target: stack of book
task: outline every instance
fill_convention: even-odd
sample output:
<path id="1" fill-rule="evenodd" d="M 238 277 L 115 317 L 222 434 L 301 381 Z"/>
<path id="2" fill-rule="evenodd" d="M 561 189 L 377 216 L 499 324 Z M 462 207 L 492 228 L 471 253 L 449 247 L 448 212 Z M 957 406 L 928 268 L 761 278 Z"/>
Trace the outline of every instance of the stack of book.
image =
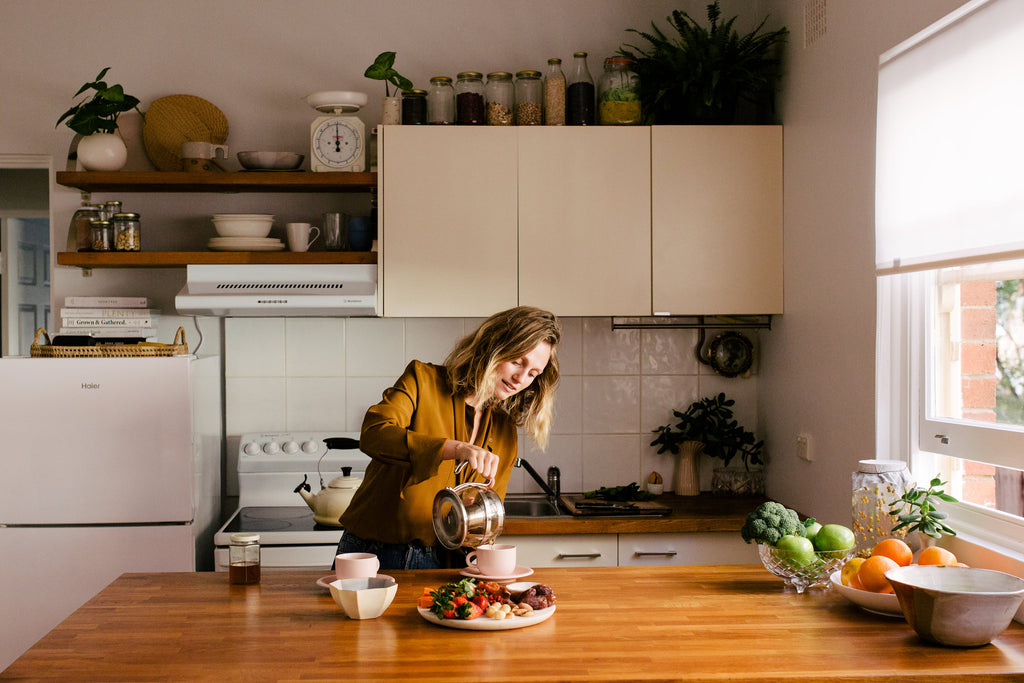
<path id="1" fill-rule="evenodd" d="M 89 336 L 103 343 L 132 343 L 156 337 L 159 314 L 159 310 L 148 308 L 148 299 L 143 297 L 67 296 L 64 305 L 60 310 L 61 323 L 59 335 Z"/>

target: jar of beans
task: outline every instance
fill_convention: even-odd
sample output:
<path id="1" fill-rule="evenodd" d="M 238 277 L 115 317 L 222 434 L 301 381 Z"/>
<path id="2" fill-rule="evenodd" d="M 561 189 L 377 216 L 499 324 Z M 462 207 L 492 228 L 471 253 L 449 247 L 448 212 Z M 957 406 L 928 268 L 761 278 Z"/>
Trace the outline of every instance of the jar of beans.
<path id="1" fill-rule="evenodd" d="M 456 84 L 454 88 L 456 101 L 456 120 L 458 125 L 485 125 L 485 106 L 483 76 L 480 72 L 467 71 L 458 73 Z"/>
<path id="2" fill-rule="evenodd" d="M 119 251 L 141 251 L 141 239 L 140 218 L 138 213 L 117 213 L 113 217 L 114 250 Z"/>
<path id="3" fill-rule="evenodd" d="M 435 76 L 430 79 L 430 88 L 427 94 L 427 118 L 428 124 L 437 125 L 455 124 L 454 92 L 451 78 L 447 76 Z"/>
<path id="4" fill-rule="evenodd" d="M 93 220 L 91 223 L 91 251 L 104 252 L 113 250 L 113 239 L 111 222 L 106 220 Z"/>
<path id="5" fill-rule="evenodd" d="M 509 126 L 513 124 L 514 87 L 511 73 L 503 71 L 488 73 L 485 91 L 486 101 L 487 125 L 502 125 Z"/>
<path id="6" fill-rule="evenodd" d="M 427 121 L 427 91 L 420 89 L 411 89 L 403 92 L 401 105 L 402 113 L 401 125 L 424 125 Z"/>
<path id="7" fill-rule="evenodd" d="M 543 124 L 542 113 L 543 91 L 543 85 L 540 72 L 533 70 L 523 70 L 516 73 L 515 92 L 515 124 L 519 126 Z"/>

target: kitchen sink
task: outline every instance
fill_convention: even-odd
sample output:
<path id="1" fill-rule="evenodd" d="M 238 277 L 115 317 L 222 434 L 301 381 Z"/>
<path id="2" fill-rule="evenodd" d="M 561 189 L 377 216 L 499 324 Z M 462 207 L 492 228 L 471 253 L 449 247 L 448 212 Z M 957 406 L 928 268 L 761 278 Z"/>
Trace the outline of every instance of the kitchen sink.
<path id="1" fill-rule="evenodd" d="M 533 497 L 526 498 L 509 496 L 504 501 L 505 517 L 552 517 L 564 514 L 561 509 L 547 498 Z"/>

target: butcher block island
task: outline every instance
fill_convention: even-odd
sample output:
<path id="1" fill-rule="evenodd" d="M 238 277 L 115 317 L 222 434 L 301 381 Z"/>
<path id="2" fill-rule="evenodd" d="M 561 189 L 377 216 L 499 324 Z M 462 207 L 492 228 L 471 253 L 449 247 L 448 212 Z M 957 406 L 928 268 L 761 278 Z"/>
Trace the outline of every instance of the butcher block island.
<path id="1" fill-rule="evenodd" d="M 135 681 L 251 680 L 256 681 L 338 680 L 466 681 L 880 681 L 1024 680 L 1024 627 L 1015 622 L 989 645 L 968 650 L 924 644 L 903 620 L 872 615 L 853 607 L 834 591 L 811 590 L 799 595 L 759 565 L 574 568 L 538 569 L 529 579 L 552 586 L 558 600 L 552 617 L 527 628 L 492 632 L 455 630 L 428 623 L 417 611 L 416 602 L 425 587 L 434 587 L 462 578 L 452 570 L 392 571 L 400 587 L 392 605 L 377 619 L 357 621 L 346 618 L 312 572 L 265 572 L 260 585 L 230 586 L 224 573 L 125 574 L 113 582 L 0 674 L 0 680 Z"/>

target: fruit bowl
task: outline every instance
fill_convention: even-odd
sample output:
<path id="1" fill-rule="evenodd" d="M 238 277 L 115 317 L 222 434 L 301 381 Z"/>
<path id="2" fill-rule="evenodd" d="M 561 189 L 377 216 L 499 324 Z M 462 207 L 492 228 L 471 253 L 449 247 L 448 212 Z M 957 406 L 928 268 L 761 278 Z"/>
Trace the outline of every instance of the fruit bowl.
<path id="1" fill-rule="evenodd" d="M 874 614 L 891 617 L 902 618 L 903 613 L 899 605 L 897 597 L 894 593 L 878 593 L 843 585 L 841 579 L 841 569 L 832 573 L 830 579 L 836 590 L 848 600 L 861 609 Z"/>
<path id="2" fill-rule="evenodd" d="M 841 569 L 846 560 L 853 555 L 853 549 L 832 551 L 816 551 L 812 559 L 808 559 L 791 550 L 778 548 L 765 544 L 758 544 L 758 552 L 763 565 L 768 571 L 783 579 L 786 585 L 791 586 L 799 593 L 810 587 L 822 587 L 827 589 L 830 585 L 829 578 L 832 573 Z"/>

